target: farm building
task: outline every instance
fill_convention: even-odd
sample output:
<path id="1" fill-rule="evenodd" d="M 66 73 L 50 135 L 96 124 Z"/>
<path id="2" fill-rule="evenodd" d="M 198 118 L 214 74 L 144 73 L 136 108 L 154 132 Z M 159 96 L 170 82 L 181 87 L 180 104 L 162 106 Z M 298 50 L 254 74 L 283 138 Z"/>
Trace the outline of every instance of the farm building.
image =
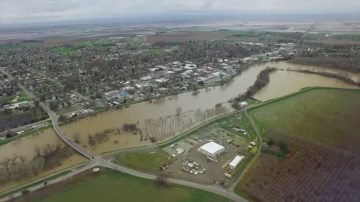
<path id="1" fill-rule="evenodd" d="M 235 169 L 239 164 L 244 157 L 245 156 L 241 156 L 237 155 L 229 164 L 230 169 Z"/>
<path id="2" fill-rule="evenodd" d="M 198 150 L 199 152 L 203 153 L 203 154 L 214 158 L 225 150 L 225 147 L 214 142 L 210 142 L 201 146 Z"/>

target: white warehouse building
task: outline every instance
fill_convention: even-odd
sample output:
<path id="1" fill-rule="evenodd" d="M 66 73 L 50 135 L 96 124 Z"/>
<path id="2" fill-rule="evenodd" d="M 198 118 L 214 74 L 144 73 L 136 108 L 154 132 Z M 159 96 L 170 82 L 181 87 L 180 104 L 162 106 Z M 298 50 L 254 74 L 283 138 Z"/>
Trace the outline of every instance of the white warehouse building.
<path id="1" fill-rule="evenodd" d="M 212 142 L 207 143 L 201 146 L 198 150 L 199 152 L 203 153 L 203 154 L 214 158 L 218 155 L 225 151 L 225 147 L 216 143 L 212 141 Z"/>

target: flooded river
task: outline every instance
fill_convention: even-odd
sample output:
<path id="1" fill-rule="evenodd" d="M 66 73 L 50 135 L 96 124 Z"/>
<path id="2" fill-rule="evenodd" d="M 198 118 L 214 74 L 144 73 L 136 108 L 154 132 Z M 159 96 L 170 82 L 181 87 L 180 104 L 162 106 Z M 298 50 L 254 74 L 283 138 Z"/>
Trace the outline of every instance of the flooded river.
<path id="1" fill-rule="evenodd" d="M 289 64 L 285 62 L 274 62 L 263 64 L 255 65 L 244 72 L 225 85 L 201 89 L 199 95 L 192 95 L 192 92 L 183 93 L 175 96 L 169 96 L 155 102 L 142 102 L 120 110 L 112 110 L 101 113 L 94 117 L 90 117 L 82 119 L 64 126 L 66 133 L 70 135 L 80 134 L 81 144 L 88 146 L 88 136 L 109 129 L 114 129 L 121 128 L 124 123 L 135 123 L 140 128 L 144 130 L 146 123 L 158 123 L 154 128 L 165 127 L 172 127 L 162 125 L 174 125 L 185 122 L 180 126 L 174 126 L 179 128 L 179 130 L 165 129 L 173 133 L 161 136 L 160 141 L 169 138 L 183 130 L 196 124 L 194 118 L 198 113 L 209 114 L 206 112 L 214 108 L 216 104 L 221 103 L 224 108 L 223 112 L 227 112 L 233 110 L 228 106 L 227 101 L 241 93 L 245 92 L 247 88 L 253 84 L 260 71 L 267 67 L 274 67 L 286 69 L 307 69 L 323 71 L 323 68 Z M 276 71 L 270 75 L 270 81 L 269 85 L 257 93 L 254 97 L 260 100 L 267 100 L 295 92 L 305 87 L 316 86 L 347 88 L 356 88 L 356 87 L 334 79 L 316 75 L 284 71 Z M 96 153 L 100 153 L 113 150 L 141 146 L 151 144 L 149 141 L 141 141 L 139 135 L 129 134 L 110 134 L 108 141 L 91 148 Z M 147 134 L 151 136 L 155 136 L 159 133 L 166 133 L 159 130 L 154 130 L 142 131 L 143 135 Z M 199 122 L 203 121 L 219 114 L 220 113 L 214 113 L 199 120 L 195 119 Z M 177 107 L 186 115 L 178 117 L 175 116 Z M 344 71 L 333 69 L 330 69 L 326 71 L 345 73 Z M 351 74 L 355 79 L 360 79 L 360 74 Z M 193 122 L 193 124 L 185 124 L 188 122 Z M 171 120 L 167 122 L 164 120 Z"/>

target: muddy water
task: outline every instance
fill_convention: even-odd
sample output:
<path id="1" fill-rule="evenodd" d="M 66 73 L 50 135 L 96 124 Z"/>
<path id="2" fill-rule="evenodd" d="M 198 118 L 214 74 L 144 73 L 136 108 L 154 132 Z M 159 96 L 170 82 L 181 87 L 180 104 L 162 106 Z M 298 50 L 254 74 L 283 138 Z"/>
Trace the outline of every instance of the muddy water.
<path id="1" fill-rule="evenodd" d="M 25 157 L 25 163 L 30 163 L 36 155 L 36 148 L 44 148 L 48 144 L 52 145 L 55 144 L 64 144 L 60 139 L 59 140 L 52 129 L 45 129 L 33 135 L 23 137 L 4 145 L 0 146 L 0 162 L 3 162 L 5 159 L 14 157 L 15 155 L 19 157 Z M 25 183 L 30 181 L 50 174 L 61 170 L 78 164 L 86 160 L 79 155 L 74 152 L 73 155 L 60 162 L 59 166 L 41 173 L 38 175 L 27 179 L 23 179 L 19 181 L 13 182 L 6 184 L 0 184 L 0 192 L 8 189 L 19 184 Z"/>
<path id="2" fill-rule="evenodd" d="M 356 86 L 345 83 L 345 82 L 334 79 L 328 78 L 318 75 L 300 73 L 296 72 L 281 71 L 277 71 L 270 74 L 270 83 L 265 87 L 258 92 L 254 97 L 255 98 L 262 101 L 271 99 L 283 96 L 297 91 L 303 88 L 308 87 L 315 86 L 326 87 L 349 88 L 357 88 Z"/>
<path id="3" fill-rule="evenodd" d="M 201 89 L 199 94 L 195 96 L 190 92 L 180 94 L 176 96 L 169 96 L 155 102 L 143 102 L 132 105 L 130 107 L 119 110 L 113 110 L 96 115 L 98 116 L 86 118 L 64 126 L 64 130 L 71 136 L 74 134 L 80 134 L 81 144 L 89 148 L 87 144 L 89 134 L 94 134 L 109 128 L 119 128 L 125 123 L 136 123 L 140 125 L 150 119 L 154 120 L 174 117 L 176 108 L 181 107 L 183 112 L 192 112 L 198 110 L 204 111 L 209 109 L 213 109 L 217 103 L 221 103 L 225 106 L 227 101 L 240 93 L 245 92 L 248 87 L 253 84 L 259 72 L 267 67 L 272 67 L 296 69 L 300 69 L 309 68 L 313 70 L 323 71 L 323 68 L 289 64 L 285 62 L 275 62 L 263 64 L 255 65 L 242 73 L 241 75 L 236 77 L 230 82 L 223 86 L 211 87 L 205 89 Z M 299 90 L 302 88 L 312 86 L 322 86 L 346 88 L 354 88 L 354 86 L 349 85 L 341 81 L 316 75 L 306 74 L 294 72 L 280 71 L 270 74 L 270 84 L 254 96 L 261 100 L 266 100 L 285 95 Z M 100 153 L 112 150 L 141 146 L 151 144 L 149 141 L 140 141 L 139 135 L 129 134 L 122 134 L 120 135 L 110 135 L 109 140 L 92 148 L 95 153 Z M 346 72 L 333 69 L 327 70 L 341 74 Z M 360 78 L 360 74 L 350 74 L 355 78 Z M 189 116 L 184 119 L 192 119 Z M 232 110 L 228 108 L 227 111 Z"/>

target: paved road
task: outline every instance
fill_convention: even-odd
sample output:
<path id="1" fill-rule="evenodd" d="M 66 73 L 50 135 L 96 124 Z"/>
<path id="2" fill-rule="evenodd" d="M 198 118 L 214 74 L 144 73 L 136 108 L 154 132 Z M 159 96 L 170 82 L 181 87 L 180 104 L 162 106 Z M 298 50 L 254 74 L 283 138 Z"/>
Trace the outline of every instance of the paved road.
<path id="1" fill-rule="evenodd" d="M 237 195 L 233 192 L 220 186 L 214 185 L 207 185 L 183 180 L 179 179 L 169 178 L 166 180 L 171 183 L 190 187 L 199 189 L 213 193 L 223 196 L 232 200 L 232 201 L 245 202 L 246 200 Z M 145 173 L 112 163 L 111 161 L 103 158 L 95 158 L 95 160 L 99 162 L 99 164 L 103 166 L 104 167 L 122 172 L 138 177 L 154 180 L 156 180 L 157 176 L 155 175 Z"/>
<path id="2" fill-rule="evenodd" d="M 93 154 L 80 145 L 76 143 L 66 135 L 62 128 L 59 126 L 58 121 L 58 116 L 55 112 L 51 111 L 49 107 L 45 104 L 43 103 L 39 104 L 41 105 L 45 112 L 47 112 L 48 115 L 52 122 L 53 128 L 55 132 L 58 136 L 62 140 L 76 151 L 85 157 L 89 159 L 91 159 L 95 157 L 95 154 Z"/>
<path id="3" fill-rule="evenodd" d="M 44 120 L 32 123 L 26 125 L 11 129 L 11 131 L 15 132 L 26 131 L 32 129 L 37 129 L 47 127 L 48 123 L 46 122 L 50 121 L 50 119 L 46 119 Z"/>
<path id="4" fill-rule="evenodd" d="M 96 166 L 95 162 L 91 162 L 87 164 L 87 165 L 76 168 L 67 174 L 60 176 L 54 179 L 50 180 L 47 181 L 47 186 L 61 182 L 69 179 L 79 174 Z M 0 199 L 0 202 L 5 202 L 14 198 L 22 196 L 22 191 L 18 191 L 20 192 L 16 192 L 5 197 Z M 43 188 L 46 186 L 42 183 L 39 183 L 39 184 L 32 186 L 29 188 L 26 189 L 32 192 Z"/>
<path id="5" fill-rule="evenodd" d="M 91 169 L 95 167 L 103 167 L 117 171 L 125 173 L 138 177 L 152 180 L 156 180 L 157 176 L 141 172 L 125 167 L 112 163 L 111 160 L 105 159 L 101 157 L 95 157 L 92 161 L 84 166 L 74 169 L 69 173 L 58 177 L 52 180 L 47 180 L 47 186 L 68 180 L 76 175 Z M 206 185 L 187 181 L 178 179 L 168 178 L 167 181 L 171 183 L 190 187 L 206 191 L 220 195 L 230 199 L 230 200 L 238 202 L 246 202 L 246 200 L 237 195 L 231 191 L 215 185 Z M 20 191 L 0 199 L 0 202 L 4 202 L 14 198 L 22 196 L 22 192 Z M 44 183 L 40 183 L 27 189 L 32 192 L 41 189 L 45 187 Z"/>

